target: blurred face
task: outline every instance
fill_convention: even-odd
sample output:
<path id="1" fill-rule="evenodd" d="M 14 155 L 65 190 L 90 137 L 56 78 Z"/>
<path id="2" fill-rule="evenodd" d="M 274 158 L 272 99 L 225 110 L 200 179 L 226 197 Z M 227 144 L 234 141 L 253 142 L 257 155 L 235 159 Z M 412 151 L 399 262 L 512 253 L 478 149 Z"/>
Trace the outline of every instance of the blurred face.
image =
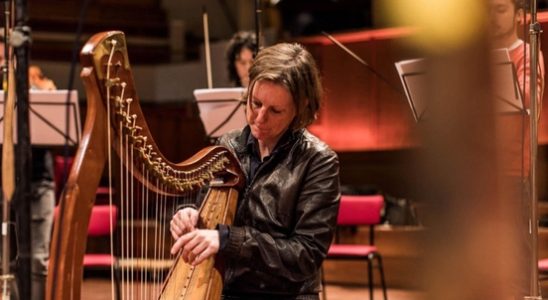
<path id="1" fill-rule="evenodd" d="M 248 100 L 246 113 L 247 121 L 251 129 L 251 133 L 261 144 L 273 147 L 277 142 L 281 136 L 288 128 L 296 115 L 296 108 L 291 94 L 284 86 L 268 81 L 263 80 L 255 83 L 251 94 Z"/>
<path id="2" fill-rule="evenodd" d="M 28 72 L 29 78 L 29 82 L 31 82 L 32 83 L 40 80 L 43 79 L 43 75 L 41 69 L 36 66 L 30 66 Z"/>
<path id="3" fill-rule="evenodd" d="M 236 71 L 240 80 L 240 81 L 245 88 L 249 85 L 249 70 L 253 62 L 253 53 L 250 49 L 243 47 L 236 59 L 235 64 Z"/>
<path id="4" fill-rule="evenodd" d="M 494 39 L 502 39 L 510 37 L 513 35 L 517 35 L 517 27 L 522 17 L 523 11 L 521 10 L 516 10 L 515 3 L 511 0 L 490 0 L 490 7 L 491 33 Z"/>

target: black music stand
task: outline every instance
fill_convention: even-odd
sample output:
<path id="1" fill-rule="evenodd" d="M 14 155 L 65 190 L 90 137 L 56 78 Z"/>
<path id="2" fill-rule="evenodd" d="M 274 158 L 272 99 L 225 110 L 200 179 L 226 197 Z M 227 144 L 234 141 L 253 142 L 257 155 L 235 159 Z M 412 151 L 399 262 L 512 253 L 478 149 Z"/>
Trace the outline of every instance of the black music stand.
<path id="1" fill-rule="evenodd" d="M 243 100 L 245 88 L 217 88 L 213 89 L 200 89 L 194 90 L 194 93 L 200 113 L 200 117 L 204 125 L 206 135 L 209 140 L 214 141 L 225 133 L 235 129 L 241 129 L 246 125 L 245 108 L 245 102 Z"/>
<path id="2" fill-rule="evenodd" d="M 68 146 L 75 146 L 79 144 L 81 137 L 81 126 L 77 90 L 70 91 L 71 95 L 68 105 L 66 101 L 68 90 L 44 91 L 37 91 L 31 90 L 29 93 L 29 100 L 30 104 L 29 111 L 31 144 L 34 146 L 63 146 L 68 141 Z M 0 90 L 0 122 L 3 127 L 4 113 L 4 92 Z M 69 119 L 65 120 L 67 105 L 69 110 Z M 17 130 L 14 125 L 14 142 L 17 141 L 16 134 Z M 0 131 L 0 144 L 3 139 L 3 131 Z M 69 122 L 69 132 L 65 133 L 67 126 L 67 122 Z"/>
<path id="3" fill-rule="evenodd" d="M 491 56 L 493 69 L 493 89 L 494 95 L 497 100 L 496 107 L 498 113 L 505 114 L 526 114 L 529 112 L 525 108 L 524 100 L 518 82 L 517 73 L 511 60 L 507 49 L 499 49 L 493 51 Z M 424 59 L 413 59 L 396 62 L 395 65 L 402 83 L 407 99 L 416 122 L 423 120 L 427 111 L 427 104 L 425 98 L 425 88 L 427 88 L 426 65 Z"/>

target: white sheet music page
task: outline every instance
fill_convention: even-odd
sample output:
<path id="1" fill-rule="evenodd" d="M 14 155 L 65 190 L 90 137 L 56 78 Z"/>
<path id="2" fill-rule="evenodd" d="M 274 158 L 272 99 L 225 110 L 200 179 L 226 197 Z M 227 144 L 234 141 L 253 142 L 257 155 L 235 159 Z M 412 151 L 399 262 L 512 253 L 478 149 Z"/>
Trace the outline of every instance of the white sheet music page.
<path id="1" fill-rule="evenodd" d="M 42 91 L 31 90 L 29 93 L 29 117 L 31 144 L 34 146 L 60 146 L 65 145 L 67 135 L 69 136 L 68 144 L 72 146 L 76 145 L 80 142 L 81 136 L 81 124 L 77 90 L 70 91 L 70 103 L 66 104 L 68 90 Z M 0 121 L 3 127 L 4 105 L 4 92 L 0 90 Z M 16 127 L 14 125 L 14 136 L 15 142 L 17 142 Z M 3 139 L 3 131 L 0 129 L 0 144 Z M 67 120 L 67 108 L 69 117 Z M 69 130 L 67 134 L 67 122 Z"/>
<path id="2" fill-rule="evenodd" d="M 200 117 L 204 125 L 205 130 L 208 137 L 216 138 L 234 129 L 241 129 L 246 125 L 245 110 L 245 105 L 242 104 L 245 88 L 215 88 L 213 89 L 198 89 L 193 92 L 200 112 Z"/>

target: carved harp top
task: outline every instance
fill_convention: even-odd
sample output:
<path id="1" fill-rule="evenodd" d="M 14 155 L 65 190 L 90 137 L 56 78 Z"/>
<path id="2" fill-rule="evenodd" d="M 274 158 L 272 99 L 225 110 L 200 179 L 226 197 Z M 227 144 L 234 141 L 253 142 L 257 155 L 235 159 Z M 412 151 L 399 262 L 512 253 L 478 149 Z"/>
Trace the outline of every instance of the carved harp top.
<path id="1" fill-rule="evenodd" d="M 95 34 L 81 50 L 82 77 L 86 89 L 87 111 L 82 140 L 79 146 L 60 201 L 59 213 L 55 222 L 47 282 L 47 300 L 79 299 L 83 271 L 82 267 L 90 215 L 95 199 L 95 193 L 106 163 L 108 167 L 110 186 L 116 185 L 117 198 L 109 200 L 130 210 L 127 214 L 122 211 L 119 218 L 123 224 L 117 228 L 123 236 L 134 238 L 133 224 L 128 221 L 135 217 L 140 218 L 139 224 L 149 224 L 151 217 L 156 219 L 155 223 L 162 234 L 169 232 L 164 225 L 174 206 L 168 204 L 162 209 L 144 207 L 150 203 L 167 203 L 171 199 L 193 199 L 193 194 L 207 184 L 210 188 L 200 211 L 200 225 L 212 229 L 219 223 L 230 223 L 234 214 L 237 189 L 243 184 L 243 177 L 237 161 L 226 148 L 218 146 L 205 148 L 184 162 L 174 163 L 167 160 L 160 152 L 149 131 L 139 104 L 130 67 L 124 34 L 118 31 Z M 162 282 L 149 290 L 157 289 L 157 293 L 138 291 L 128 284 L 122 283 L 121 294 L 130 299 L 174 298 L 165 295 L 167 290 L 181 300 L 185 294 L 198 295 L 186 285 L 177 288 Z M 176 258 L 172 257 L 168 260 L 177 262 L 168 274 L 168 278 L 193 275 L 199 270 L 200 283 L 207 277 L 219 283 L 220 275 L 213 269 L 214 261 L 201 264 L 211 269 L 198 270 L 185 265 Z M 138 277 L 145 280 L 147 286 L 155 286 L 148 281 L 149 276 L 128 255 L 120 265 L 122 276 L 132 280 Z M 150 244 L 170 238 L 151 233 L 157 241 L 150 242 L 139 240 L 142 248 L 135 250 L 142 258 L 146 258 Z M 134 251 L 133 245 L 125 248 L 123 242 L 110 246 L 123 256 Z M 211 291 L 212 287 L 205 287 L 198 298 L 211 299 L 216 298 L 221 291 Z M 138 209 L 147 213 L 135 213 L 137 197 L 144 204 Z M 141 236 L 149 232 L 149 228 L 141 230 Z M 115 164 L 117 175 L 113 181 L 114 168 Z"/>

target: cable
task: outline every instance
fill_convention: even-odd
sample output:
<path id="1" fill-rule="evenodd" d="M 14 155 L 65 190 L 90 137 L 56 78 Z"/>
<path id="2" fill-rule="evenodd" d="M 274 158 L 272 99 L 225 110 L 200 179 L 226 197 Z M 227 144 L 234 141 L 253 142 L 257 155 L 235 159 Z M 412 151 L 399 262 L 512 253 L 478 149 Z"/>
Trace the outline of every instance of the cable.
<path id="1" fill-rule="evenodd" d="M 68 172 L 68 165 L 67 160 L 69 156 L 69 147 L 70 125 L 70 107 L 72 95 L 71 92 L 74 86 L 74 77 L 76 66 L 78 63 L 78 55 L 80 47 L 80 41 L 82 34 L 83 29 L 83 25 L 89 4 L 92 0 L 83 0 L 78 21 L 72 52 L 72 57 L 69 75 L 67 90 L 67 95 L 65 105 L 65 140 L 63 154 L 64 161 L 63 168 L 62 184 L 66 183 Z"/>

